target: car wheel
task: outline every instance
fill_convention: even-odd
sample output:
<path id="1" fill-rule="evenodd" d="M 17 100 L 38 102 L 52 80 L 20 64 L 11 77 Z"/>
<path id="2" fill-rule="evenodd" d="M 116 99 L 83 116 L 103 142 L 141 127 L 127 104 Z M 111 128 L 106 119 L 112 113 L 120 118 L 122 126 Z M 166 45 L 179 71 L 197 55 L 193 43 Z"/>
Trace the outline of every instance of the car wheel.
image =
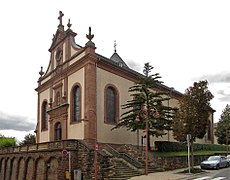
<path id="1" fill-rule="evenodd" d="M 220 167 L 219 168 L 219 164 L 218 165 L 217 163 L 216 168 L 218 171 Z"/>
<path id="2" fill-rule="evenodd" d="M 229 162 L 227 162 L 226 167 L 229 167 Z"/>

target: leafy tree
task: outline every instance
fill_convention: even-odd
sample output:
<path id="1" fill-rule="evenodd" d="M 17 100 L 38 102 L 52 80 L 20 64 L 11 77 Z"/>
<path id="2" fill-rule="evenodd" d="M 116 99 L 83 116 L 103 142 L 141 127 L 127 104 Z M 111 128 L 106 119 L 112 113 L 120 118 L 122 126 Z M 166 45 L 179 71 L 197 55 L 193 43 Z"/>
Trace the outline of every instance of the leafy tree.
<path id="1" fill-rule="evenodd" d="M 210 113 L 212 110 L 210 106 L 210 100 L 214 97 L 210 91 L 208 89 L 208 83 L 206 80 L 204 81 L 195 82 L 192 87 L 190 87 L 186 90 L 184 95 L 181 101 L 180 102 L 180 107 L 177 113 L 173 122 L 173 135 L 175 139 L 181 142 L 185 142 L 186 140 L 186 134 L 191 134 L 191 145 L 192 163 L 192 167 L 193 165 L 193 143 L 196 139 L 197 138 L 203 138 L 207 131 L 207 130 L 209 123 L 209 117 Z"/>
<path id="2" fill-rule="evenodd" d="M 0 134 L 0 147 L 12 147 L 16 146 L 16 139 L 13 137 L 5 137 L 4 135 Z"/>
<path id="3" fill-rule="evenodd" d="M 4 135 L 0 133 L 0 139 L 2 138 L 6 138 L 5 137 Z"/>
<path id="4" fill-rule="evenodd" d="M 217 126 L 215 134 L 217 137 L 217 142 L 220 144 L 226 144 L 226 128 L 230 129 L 230 106 L 227 104 L 221 115 L 218 124 L 217 122 Z M 228 133 L 228 142 L 230 139 L 230 133 Z"/>
<path id="5" fill-rule="evenodd" d="M 124 127 L 131 131 L 135 131 L 140 129 L 145 130 L 146 128 L 146 120 L 148 115 L 148 128 L 149 126 L 148 135 L 148 147 L 150 150 L 150 136 L 161 136 L 166 134 L 163 130 L 171 130 L 171 126 L 173 114 L 173 108 L 163 105 L 163 101 L 168 101 L 169 99 L 167 93 L 156 91 L 161 83 L 163 82 L 158 80 L 161 78 L 158 73 L 150 75 L 151 71 L 154 68 L 148 63 L 146 63 L 143 70 L 144 76 L 141 77 L 138 82 L 135 83 L 134 86 L 130 87 L 129 90 L 131 98 L 126 104 L 122 105 L 122 109 L 127 110 L 121 115 L 121 119 L 118 123 L 112 130 L 117 128 Z"/>
<path id="6" fill-rule="evenodd" d="M 23 140 L 18 144 L 22 146 L 23 145 L 29 145 L 36 144 L 36 136 L 34 134 L 30 134 L 30 133 L 26 135 L 25 134 L 24 140 Z"/>

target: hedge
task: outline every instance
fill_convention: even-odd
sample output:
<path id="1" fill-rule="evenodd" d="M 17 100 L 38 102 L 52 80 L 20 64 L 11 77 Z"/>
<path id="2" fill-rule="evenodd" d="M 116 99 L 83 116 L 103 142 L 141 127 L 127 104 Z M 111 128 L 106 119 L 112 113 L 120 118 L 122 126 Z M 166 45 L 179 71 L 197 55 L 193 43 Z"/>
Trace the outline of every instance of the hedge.
<path id="1" fill-rule="evenodd" d="M 187 143 L 174 142 L 164 141 L 156 141 L 155 144 L 155 146 L 158 152 L 174 152 L 187 151 Z M 224 151 L 226 150 L 226 146 L 225 145 L 209 144 L 200 144 L 194 143 L 194 151 Z"/>

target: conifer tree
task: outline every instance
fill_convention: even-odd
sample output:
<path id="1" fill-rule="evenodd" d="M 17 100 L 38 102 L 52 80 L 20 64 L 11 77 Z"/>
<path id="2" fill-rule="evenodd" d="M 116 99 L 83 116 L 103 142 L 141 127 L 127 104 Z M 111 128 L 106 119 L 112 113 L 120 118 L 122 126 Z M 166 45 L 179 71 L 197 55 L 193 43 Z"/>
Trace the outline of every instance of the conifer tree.
<path id="1" fill-rule="evenodd" d="M 149 135 L 148 140 L 148 147 L 150 150 L 150 136 L 154 136 L 158 137 L 166 134 L 164 130 L 171 130 L 172 119 L 174 110 L 175 109 L 168 106 L 163 106 L 163 101 L 168 101 L 169 99 L 167 93 L 156 90 L 163 82 L 159 80 L 161 78 L 158 73 L 150 74 L 153 67 L 148 63 L 146 63 L 143 70 L 144 76 L 141 77 L 139 81 L 135 83 L 135 85 L 129 88 L 129 91 L 131 98 L 126 104 L 122 105 L 122 109 L 125 109 L 125 112 L 121 115 L 121 119 L 118 123 L 113 129 L 124 127 L 131 131 L 142 130 L 146 131 L 146 120 L 148 114 L 148 128 L 149 126 L 148 135 Z"/>
<path id="2" fill-rule="evenodd" d="M 230 132 L 229 134 L 230 126 L 230 106 L 227 104 L 221 115 L 218 124 L 217 122 L 217 126 L 215 134 L 217 137 L 217 142 L 220 144 L 226 144 L 226 136 L 227 134 L 226 129 L 227 127 L 228 133 L 228 142 L 230 142 L 229 139 L 230 141 Z"/>

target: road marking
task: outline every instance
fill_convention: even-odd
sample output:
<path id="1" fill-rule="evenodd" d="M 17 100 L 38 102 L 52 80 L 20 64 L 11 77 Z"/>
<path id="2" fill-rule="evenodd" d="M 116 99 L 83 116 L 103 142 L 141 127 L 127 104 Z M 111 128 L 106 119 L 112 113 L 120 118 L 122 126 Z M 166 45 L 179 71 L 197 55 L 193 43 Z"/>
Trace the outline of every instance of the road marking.
<path id="1" fill-rule="evenodd" d="M 196 178 L 198 179 L 192 179 L 195 180 L 210 180 L 212 178 L 209 176 L 205 176 L 207 177 Z"/>
<path id="2" fill-rule="evenodd" d="M 209 176 L 205 176 L 207 177 L 203 177 L 194 179 L 192 180 L 219 180 L 226 179 L 226 177 L 219 177 L 213 178 Z"/>

